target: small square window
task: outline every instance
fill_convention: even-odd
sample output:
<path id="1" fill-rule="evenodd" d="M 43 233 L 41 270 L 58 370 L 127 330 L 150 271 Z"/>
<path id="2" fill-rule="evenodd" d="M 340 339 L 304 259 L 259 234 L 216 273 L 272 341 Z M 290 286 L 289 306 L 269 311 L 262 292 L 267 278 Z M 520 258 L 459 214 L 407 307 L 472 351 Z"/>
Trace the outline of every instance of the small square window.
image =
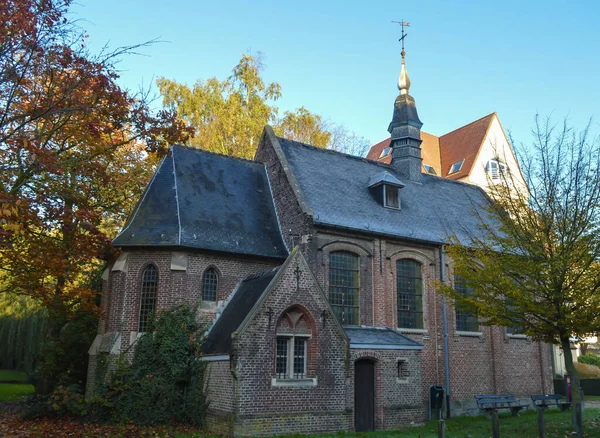
<path id="1" fill-rule="evenodd" d="M 397 381 L 400 382 L 407 382 L 410 375 L 409 371 L 408 362 L 406 359 L 398 359 L 397 364 Z"/>
<path id="2" fill-rule="evenodd" d="M 399 201 L 398 191 L 398 187 L 388 185 L 384 185 L 385 198 L 385 202 L 384 206 L 388 208 L 398 209 L 400 208 Z"/>
<path id="3" fill-rule="evenodd" d="M 449 174 L 453 174 L 459 172 L 462 168 L 464 163 L 464 159 L 461 160 L 452 164 L 452 165 L 450 169 Z"/>

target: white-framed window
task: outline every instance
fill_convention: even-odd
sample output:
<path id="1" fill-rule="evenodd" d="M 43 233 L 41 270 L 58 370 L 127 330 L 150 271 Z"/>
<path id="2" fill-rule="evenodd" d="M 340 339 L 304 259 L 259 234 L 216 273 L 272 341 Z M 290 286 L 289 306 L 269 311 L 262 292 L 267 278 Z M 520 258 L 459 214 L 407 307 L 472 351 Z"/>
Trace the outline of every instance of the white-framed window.
<path id="1" fill-rule="evenodd" d="M 309 335 L 298 335 L 292 336 L 278 335 L 276 343 L 276 379 L 305 379 L 307 376 L 307 347 Z"/>
<path id="2" fill-rule="evenodd" d="M 492 179 L 499 179 L 501 176 L 507 169 L 506 165 L 497 159 L 490 159 L 486 164 L 485 169 Z"/>
<path id="3" fill-rule="evenodd" d="M 385 147 L 381 152 L 379 157 L 380 159 L 385 157 L 389 155 L 391 151 L 391 147 Z"/>
<path id="4" fill-rule="evenodd" d="M 423 167 L 426 173 L 437 176 L 437 172 L 435 170 L 433 166 L 427 164 L 423 164 Z"/>
<path id="5" fill-rule="evenodd" d="M 389 208 L 396 209 L 400 209 L 399 195 L 398 191 L 398 187 L 389 185 L 384 183 L 383 187 L 384 191 L 384 207 Z"/>
<path id="6" fill-rule="evenodd" d="M 463 159 L 461 160 L 456 162 L 452 164 L 448 174 L 453 174 L 459 172 L 462 168 L 465 160 Z"/>

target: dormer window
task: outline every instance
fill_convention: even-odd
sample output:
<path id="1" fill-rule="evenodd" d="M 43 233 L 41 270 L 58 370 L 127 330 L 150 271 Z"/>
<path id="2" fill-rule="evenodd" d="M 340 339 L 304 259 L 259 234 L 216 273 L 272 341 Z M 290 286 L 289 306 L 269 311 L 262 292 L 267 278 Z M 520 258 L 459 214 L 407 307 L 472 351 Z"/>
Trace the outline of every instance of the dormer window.
<path id="1" fill-rule="evenodd" d="M 506 172 L 507 168 L 505 164 L 500 161 L 496 159 L 492 159 L 487 162 L 485 168 L 486 172 L 489 174 L 492 179 L 499 179 L 504 172 Z"/>
<path id="2" fill-rule="evenodd" d="M 399 210 L 401 205 L 399 195 L 399 190 L 405 185 L 386 170 L 372 176 L 369 180 L 368 188 L 372 195 L 379 204 L 386 208 Z"/>
<path id="3" fill-rule="evenodd" d="M 423 164 L 423 167 L 426 173 L 432 175 L 436 175 L 437 177 L 437 173 L 433 167 L 433 166 L 427 164 Z"/>
<path id="4" fill-rule="evenodd" d="M 461 160 L 456 162 L 452 164 L 451 169 L 450 167 L 449 175 L 452 174 L 459 172 L 462 168 L 464 163 L 464 159 Z"/>
<path id="5" fill-rule="evenodd" d="M 380 159 L 383 158 L 387 157 L 390 153 L 391 151 L 391 147 L 387 147 L 383 149 L 379 157 Z"/>
<path id="6" fill-rule="evenodd" d="M 384 185 L 384 206 L 387 208 L 400 209 L 398 187 L 389 185 Z"/>

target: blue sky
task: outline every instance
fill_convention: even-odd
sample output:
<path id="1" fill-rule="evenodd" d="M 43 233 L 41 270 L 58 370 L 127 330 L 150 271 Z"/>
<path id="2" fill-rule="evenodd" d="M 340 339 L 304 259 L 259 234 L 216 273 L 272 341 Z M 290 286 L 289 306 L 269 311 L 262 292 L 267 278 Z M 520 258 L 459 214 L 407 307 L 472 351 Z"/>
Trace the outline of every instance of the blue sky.
<path id="1" fill-rule="evenodd" d="M 439 136 L 496 110 L 505 129 L 511 131 L 516 141 L 529 143 L 535 114 L 550 115 L 559 123 L 566 116 L 574 126 L 582 128 L 591 116 L 596 133 L 600 120 L 598 79 L 600 68 L 600 33 L 598 26 L 600 3 L 582 0 L 575 3 L 563 1 L 369 1 L 229 1 L 79 0 L 71 11 L 90 35 L 90 48 L 96 50 L 106 43 L 113 48 L 158 38 L 166 42 L 142 49 L 143 56 L 127 56 L 120 63 L 122 85 L 131 89 L 150 84 L 160 75 L 192 85 L 198 79 L 227 77 L 244 52 L 262 52 L 265 57 L 264 78 L 282 85 L 283 97 L 276 103 L 282 111 L 302 106 L 348 128 L 375 143 L 389 136 L 386 130 L 391 118 L 400 64 L 399 26 L 390 21 L 403 19 L 411 23 L 406 41 L 407 65 L 412 84 L 410 93 L 415 99 L 424 130 Z"/>

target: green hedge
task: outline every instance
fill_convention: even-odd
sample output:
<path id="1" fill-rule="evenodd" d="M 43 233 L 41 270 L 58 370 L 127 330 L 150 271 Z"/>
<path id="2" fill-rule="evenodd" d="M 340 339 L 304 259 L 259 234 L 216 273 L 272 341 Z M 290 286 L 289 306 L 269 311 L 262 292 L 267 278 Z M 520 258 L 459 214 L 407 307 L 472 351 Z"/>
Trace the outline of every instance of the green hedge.
<path id="1" fill-rule="evenodd" d="M 42 346 L 47 323 L 47 317 L 43 311 L 38 311 L 23 315 L 8 315 L 0 316 L 0 368 L 5 369 L 22 370 L 28 372 L 32 372 L 36 367 L 36 360 Z"/>
<path id="2" fill-rule="evenodd" d="M 589 354 L 582 355 L 578 357 L 578 362 L 585 364 L 592 365 L 594 365 L 600 368 L 600 356 L 587 353 Z"/>

